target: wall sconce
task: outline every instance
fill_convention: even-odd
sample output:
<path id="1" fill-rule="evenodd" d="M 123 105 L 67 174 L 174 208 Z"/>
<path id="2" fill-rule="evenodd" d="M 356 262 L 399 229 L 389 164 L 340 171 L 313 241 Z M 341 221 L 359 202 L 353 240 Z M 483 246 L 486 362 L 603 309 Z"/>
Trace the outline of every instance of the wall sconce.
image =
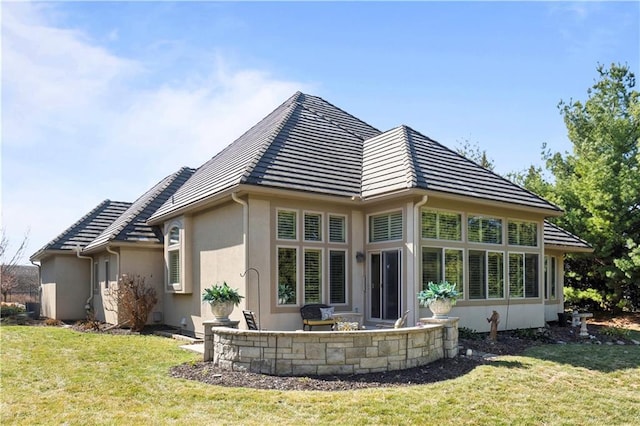
<path id="1" fill-rule="evenodd" d="M 364 262 L 365 258 L 365 254 L 362 252 L 358 251 L 356 254 L 356 261 L 357 263 L 361 263 Z"/>

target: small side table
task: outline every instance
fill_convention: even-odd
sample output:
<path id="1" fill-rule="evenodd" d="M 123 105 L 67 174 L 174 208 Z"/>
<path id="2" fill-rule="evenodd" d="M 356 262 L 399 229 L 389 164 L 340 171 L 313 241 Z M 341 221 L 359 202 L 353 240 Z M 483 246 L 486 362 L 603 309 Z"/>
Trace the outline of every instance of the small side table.
<path id="1" fill-rule="evenodd" d="M 358 312 L 335 312 L 333 318 L 338 322 L 357 322 L 360 330 L 363 324 L 363 314 Z"/>

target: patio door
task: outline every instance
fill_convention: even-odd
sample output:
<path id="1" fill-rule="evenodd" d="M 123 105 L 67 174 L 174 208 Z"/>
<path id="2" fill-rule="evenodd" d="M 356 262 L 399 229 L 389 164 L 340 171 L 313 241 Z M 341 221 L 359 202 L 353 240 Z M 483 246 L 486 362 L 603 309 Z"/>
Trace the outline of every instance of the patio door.
<path id="1" fill-rule="evenodd" d="M 369 256 L 370 274 L 370 282 L 369 317 L 373 320 L 397 320 L 400 316 L 401 308 L 400 304 L 401 298 L 401 251 L 398 249 L 375 252 L 371 252 Z"/>

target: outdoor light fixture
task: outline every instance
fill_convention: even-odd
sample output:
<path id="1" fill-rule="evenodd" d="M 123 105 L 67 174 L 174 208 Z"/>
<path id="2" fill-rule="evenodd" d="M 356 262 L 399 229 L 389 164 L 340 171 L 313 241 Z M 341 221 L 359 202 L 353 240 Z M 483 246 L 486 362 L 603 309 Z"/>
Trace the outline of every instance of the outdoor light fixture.
<path id="1" fill-rule="evenodd" d="M 361 263 L 364 262 L 365 258 L 365 254 L 362 252 L 357 252 L 356 255 L 356 259 L 357 263 Z"/>

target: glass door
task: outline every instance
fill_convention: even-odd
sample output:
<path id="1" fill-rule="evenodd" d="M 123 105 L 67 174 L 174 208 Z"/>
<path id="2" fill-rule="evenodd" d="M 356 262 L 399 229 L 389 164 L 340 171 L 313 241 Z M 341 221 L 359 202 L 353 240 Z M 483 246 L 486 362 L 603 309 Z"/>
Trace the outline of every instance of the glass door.
<path id="1" fill-rule="evenodd" d="M 401 308 L 400 304 L 401 298 L 401 251 L 397 249 L 370 253 L 370 285 L 369 315 L 371 319 L 386 320 L 397 320 L 400 316 Z"/>

